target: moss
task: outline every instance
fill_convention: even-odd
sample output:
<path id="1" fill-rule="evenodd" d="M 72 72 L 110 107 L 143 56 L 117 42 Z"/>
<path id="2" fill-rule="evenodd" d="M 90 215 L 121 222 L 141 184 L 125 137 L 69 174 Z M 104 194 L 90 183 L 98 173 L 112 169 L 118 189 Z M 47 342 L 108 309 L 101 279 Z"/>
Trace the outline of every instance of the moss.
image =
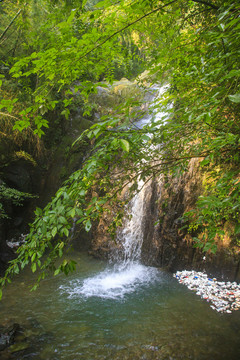
<path id="1" fill-rule="evenodd" d="M 78 137 L 84 130 L 88 129 L 92 125 L 92 121 L 83 117 L 79 115 L 77 116 L 73 116 L 71 124 L 71 127 L 72 131 L 70 132 L 74 132 Z"/>
<path id="2" fill-rule="evenodd" d="M 25 350 L 29 348 L 29 344 L 28 344 L 25 342 L 19 342 L 21 343 L 17 343 L 10 346 L 9 349 L 11 353 L 14 353 Z"/>

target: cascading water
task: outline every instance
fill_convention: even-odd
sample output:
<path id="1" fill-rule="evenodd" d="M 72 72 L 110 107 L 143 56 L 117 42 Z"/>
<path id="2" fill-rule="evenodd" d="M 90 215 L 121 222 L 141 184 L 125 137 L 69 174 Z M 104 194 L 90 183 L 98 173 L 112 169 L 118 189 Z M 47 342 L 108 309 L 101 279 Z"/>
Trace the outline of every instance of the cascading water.
<path id="1" fill-rule="evenodd" d="M 156 281 L 158 277 L 158 270 L 154 268 L 144 266 L 140 263 L 141 257 L 141 252 L 143 241 L 143 218 L 145 215 L 144 208 L 146 195 L 150 185 L 149 183 L 144 184 L 143 180 L 139 180 L 138 185 L 138 191 L 131 201 L 128 208 L 128 215 L 125 219 L 123 228 L 118 231 L 117 238 L 118 248 L 113 251 L 112 256 L 112 266 L 109 265 L 105 270 L 92 277 L 85 279 L 84 281 L 74 282 L 67 290 L 71 296 L 96 297 L 117 299 L 122 298 L 127 294 L 137 290 L 143 286 L 149 285 Z M 165 113 L 153 111 L 152 114 L 148 114 L 136 123 L 136 128 L 141 128 L 148 123 L 154 118 L 158 120 L 165 116 Z M 157 99 L 166 91 L 167 85 L 162 87 L 153 89 L 157 94 Z M 150 106 L 154 106 L 154 102 Z"/>
<path id="2" fill-rule="evenodd" d="M 143 241 L 143 235 L 142 222 L 144 214 L 144 200 L 145 194 L 147 187 L 141 179 L 138 183 L 138 187 L 139 191 L 134 197 L 130 203 L 129 206 L 127 219 L 125 221 L 122 229 L 118 231 L 117 236 L 117 242 L 120 246 L 112 255 L 112 262 L 116 263 L 116 267 L 119 269 L 126 269 L 134 264 L 139 263 L 141 255 L 141 249 Z"/>
<path id="3" fill-rule="evenodd" d="M 141 253 L 141 249 L 143 241 L 143 235 L 142 222 L 144 214 L 144 203 L 145 195 L 149 185 L 139 181 L 139 191 L 134 197 L 130 203 L 127 217 L 124 223 L 123 229 L 119 230 L 117 237 L 117 242 L 120 243 L 120 249 L 113 251 L 112 258 L 112 266 L 109 265 L 105 270 L 92 277 L 86 279 L 82 282 L 76 282 L 75 280 L 67 290 L 71 296 L 96 297 L 116 299 L 123 298 L 125 295 L 137 290 L 137 289 L 152 283 L 158 278 L 158 270 L 154 268 L 144 266 L 140 263 Z"/>

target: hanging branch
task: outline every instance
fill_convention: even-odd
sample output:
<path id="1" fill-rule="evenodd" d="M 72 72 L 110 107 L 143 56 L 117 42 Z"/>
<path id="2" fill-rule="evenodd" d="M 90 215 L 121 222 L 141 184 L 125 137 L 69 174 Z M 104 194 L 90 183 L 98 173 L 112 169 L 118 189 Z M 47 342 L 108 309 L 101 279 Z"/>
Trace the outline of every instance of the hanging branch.
<path id="1" fill-rule="evenodd" d="M 218 10 L 219 8 L 218 6 L 208 1 L 200 0 L 192 0 L 193 2 L 205 5 L 206 6 L 211 7 L 213 9 Z"/>
<path id="2" fill-rule="evenodd" d="M 174 3 L 178 1 L 177 0 L 173 0 L 166 4 L 162 5 L 159 7 L 147 13 L 133 21 L 127 24 L 127 25 L 120 29 L 116 31 L 104 40 L 98 44 L 97 44 L 91 49 L 78 58 L 78 60 L 80 60 L 88 55 L 93 51 L 100 47 L 112 38 L 116 36 L 118 34 L 122 32 L 133 25 L 139 22 L 145 18 L 155 13 L 160 11 Z M 220 8 L 215 5 L 209 2 L 202 0 L 193 0 L 193 2 L 202 4 L 210 7 L 213 9 L 217 10 Z"/>
<path id="3" fill-rule="evenodd" d="M 0 41 L 2 39 L 11 26 L 20 14 L 22 10 L 21 8 L 13 18 L 9 24 L 3 32 L 0 37 Z"/>
<path id="4" fill-rule="evenodd" d="M 139 22 L 145 18 L 153 14 L 162 10 L 166 7 L 169 6 L 174 3 L 178 1 L 177 0 L 173 0 L 168 3 L 157 8 L 147 13 L 133 21 L 127 24 L 127 25 L 116 31 L 110 35 L 104 40 L 97 44 L 92 48 L 88 51 L 86 52 L 77 59 L 78 61 L 82 59 L 88 55 L 95 50 L 103 45 L 118 34 L 123 32 L 123 31 L 127 29 L 133 25 Z"/>
<path id="5" fill-rule="evenodd" d="M 160 11 L 174 3 L 175 3 L 179 0 L 173 0 L 168 3 L 161 6 L 149 12 L 144 14 L 144 15 L 129 23 L 125 26 L 116 31 L 103 40 L 99 43 L 97 43 L 89 50 L 75 59 L 70 63 L 68 67 L 81 60 L 88 56 L 91 53 L 97 49 L 100 48 L 111 39 L 122 32 L 131 27 L 145 18 L 155 13 Z M 51 92 L 54 87 L 55 83 L 54 83 L 47 93 L 47 95 Z M 63 74 L 67 71 L 67 67 L 63 72 Z"/>

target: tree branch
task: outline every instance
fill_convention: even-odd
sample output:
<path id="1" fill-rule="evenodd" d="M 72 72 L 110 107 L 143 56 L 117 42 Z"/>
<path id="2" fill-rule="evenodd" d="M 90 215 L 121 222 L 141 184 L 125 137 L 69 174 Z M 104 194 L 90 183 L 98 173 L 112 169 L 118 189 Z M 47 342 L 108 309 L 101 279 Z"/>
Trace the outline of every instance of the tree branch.
<path id="1" fill-rule="evenodd" d="M 22 10 L 21 8 L 13 18 L 9 24 L 5 29 L 2 34 L 1 33 L 0 40 L 1 40 L 9 29 L 13 23 L 20 14 Z"/>
<path id="2" fill-rule="evenodd" d="M 219 7 L 215 5 L 208 1 L 200 0 L 192 0 L 193 2 L 205 5 L 211 7 L 213 9 L 218 10 L 219 8 Z"/>
<path id="3" fill-rule="evenodd" d="M 74 60 L 69 64 L 68 69 L 70 65 L 72 65 L 80 60 L 81 60 L 97 49 L 103 45 L 108 41 L 114 37 L 118 34 L 122 32 L 133 25 L 139 22 L 143 19 L 153 14 L 178 1 L 179 0 L 173 0 L 168 3 L 157 8 L 145 14 L 139 18 L 128 24 L 115 32 L 109 36 L 104 40 L 98 44 L 95 44 L 93 47 L 78 58 Z M 47 93 L 47 95 L 51 92 L 54 87 L 54 85 L 57 83 L 54 83 Z M 64 73 L 67 71 L 65 70 L 63 73 Z"/>
<path id="4" fill-rule="evenodd" d="M 79 58 L 78 57 L 78 61 L 90 54 L 91 52 L 100 47 L 112 38 L 118 34 L 122 32 L 133 25 L 137 23 L 143 19 L 155 13 L 176 2 L 177 2 L 177 0 L 173 0 L 166 4 L 151 11 L 145 14 L 139 18 L 128 24 L 122 28 L 118 30 L 111 35 L 107 37 L 104 41 L 100 42 L 99 44 L 95 46 L 84 54 Z"/>
<path id="5" fill-rule="evenodd" d="M 14 116 L 7 113 L 1 112 L 0 111 L 0 115 L 9 117 L 19 121 L 20 119 Z"/>

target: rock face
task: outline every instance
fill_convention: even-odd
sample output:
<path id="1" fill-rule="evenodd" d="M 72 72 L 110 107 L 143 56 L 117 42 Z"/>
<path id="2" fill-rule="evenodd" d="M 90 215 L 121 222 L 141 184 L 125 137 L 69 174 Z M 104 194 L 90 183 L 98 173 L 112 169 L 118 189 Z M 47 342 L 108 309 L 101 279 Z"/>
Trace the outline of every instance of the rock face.
<path id="1" fill-rule="evenodd" d="M 153 180 L 145 195 L 144 214 L 142 222 L 143 241 L 141 257 L 143 264 L 153 266 L 162 267 L 172 271 L 187 269 L 204 270 L 220 279 L 240 280 L 240 271 L 239 266 L 240 262 L 239 249 L 219 243 L 216 254 L 204 253 L 199 249 L 193 247 L 193 242 L 191 236 L 185 231 L 181 229 L 183 225 L 182 215 L 186 212 L 193 208 L 196 201 L 202 190 L 202 182 L 197 160 L 191 160 L 189 167 L 189 171 L 182 176 L 174 179 L 170 178 L 168 179 L 161 177 Z M 107 213 L 105 217 L 101 220 L 95 232 L 92 253 L 99 257 L 103 256 L 107 258 L 111 250 L 115 245 L 107 231 L 111 218 Z"/>
<path id="2" fill-rule="evenodd" d="M 20 236 L 28 232 L 28 222 L 30 221 L 36 199 L 26 198 L 21 205 L 15 204 L 10 200 L 3 201 L 4 208 L 8 218 L 0 218 L 0 275 L 6 269 L 8 261 L 14 258 L 15 254 L 6 244 L 6 240 L 11 240 L 13 239 L 17 241 Z M 40 184 L 39 179 L 41 178 L 39 168 L 35 167 L 32 163 L 23 159 L 21 159 L 10 163 L 9 165 L 5 167 L 2 177 L 3 181 L 9 189 L 15 189 L 24 193 L 35 194 L 39 193 L 39 186 Z"/>
<path id="3" fill-rule="evenodd" d="M 184 213 L 192 208 L 201 192 L 201 178 L 199 173 L 196 169 L 198 165 L 192 160 L 189 167 L 189 171 L 184 175 L 178 178 L 161 179 L 163 181 L 155 180 L 150 200 L 148 204 L 149 219 L 145 226 L 144 240 L 142 252 L 142 258 L 144 263 L 164 267 L 174 271 L 179 267 L 193 266 L 193 260 L 196 249 L 193 248 L 191 239 L 186 238 L 186 234 L 179 229 L 183 226 L 181 219 Z M 201 257 L 205 256 L 201 254 Z"/>
<path id="4" fill-rule="evenodd" d="M 148 220 L 145 226 L 145 230 L 144 241 L 142 251 L 142 259 L 145 264 L 156 266 L 164 267 L 174 272 L 177 270 L 190 269 L 205 271 L 219 278 L 224 278 L 232 280 L 240 280 L 240 273 L 239 269 L 240 257 L 239 249 L 230 245 L 225 246 L 223 242 L 219 242 L 216 254 L 208 253 L 203 253 L 200 249 L 193 247 L 193 242 L 191 236 L 185 231 L 181 229 L 183 225 L 182 216 L 185 212 L 193 208 L 196 201 L 202 190 L 202 183 L 200 171 L 198 171 L 197 160 L 191 160 L 189 167 L 189 171 L 179 178 L 166 180 L 161 184 L 158 182 L 154 185 L 150 200 L 147 205 Z M 156 219 L 158 223 L 154 226 Z"/>
<path id="5" fill-rule="evenodd" d="M 143 264 L 164 267 L 172 271 L 187 269 L 205 270 L 215 275 L 231 279 L 240 279 L 240 261 L 238 249 L 219 243 L 216 255 L 210 254 L 203 254 L 200 250 L 193 247 L 192 238 L 180 228 L 184 225 L 181 219 L 184 213 L 194 207 L 196 201 L 202 190 L 202 185 L 201 175 L 198 170 L 197 160 L 190 160 L 189 171 L 179 178 L 164 179 L 160 176 L 152 181 L 145 195 L 144 214 L 142 221 L 143 242 L 141 256 Z M 90 96 L 96 107 L 91 119 L 85 119 L 79 110 L 78 102 L 76 105 L 76 111 L 71 114 L 70 123 L 60 141 L 45 165 L 45 169 L 34 168 L 33 164 L 23 160 L 12 163 L 4 170 L 4 181 L 8 186 L 24 192 L 41 195 L 36 204 L 43 208 L 51 197 L 72 172 L 79 169 L 89 150 L 89 139 L 83 139 L 72 148 L 71 145 L 85 129 L 89 128 L 101 115 L 112 114 L 114 106 L 131 97 L 136 97 L 139 103 L 135 110 L 131 108 L 135 121 L 143 112 L 147 111 L 148 105 L 153 97 L 153 93 L 140 90 L 135 83 L 131 83 L 125 78 L 109 87 L 98 87 L 98 93 Z M 27 225 L 30 221 L 37 201 L 25 201 L 24 206 L 20 207 L 13 206 L 10 202 L 4 205 L 11 220 L 0 219 L 0 276 L 6 268 L 8 261 L 14 257 L 14 253 L 6 244 L 6 239 L 17 237 L 28 231 Z M 87 249 L 90 242 L 91 246 L 90 253 L 99 258 L 109 258 L 112 249 L 116 248 L 116 244 L 108 232 L 109 225 L 117 209 L 111 208 L 101 219 L 90 234 L 86 234 L 76 229 L 71 239 L 76 250 Z M 128 196 L 124 192 L 121 196 Z M 139 105 L 144 104 L 144 109 Z"/>
<path id="6" fill-rule="evenodd" d="M 43 344 L 46 344 L 46 342 L 51 342 L 53 339 L 53 335 L 49 332 L 45 332 L 43 327 L 36 319 L 29 317 L 24 323 L 20 325 L 16 323 L 11 324 L 9 323 L 4 324 L 0 324 L 0 359 L 20 359 L 31 359 L 35 357 L 39 353 L 42 348 Z"/>
<path id="7" fill-rule="evenodd" d="M 6 328 L 0 326 L 0 351 L 2 351 L 9 346 L 14 343 L 15 337 L 16 335 L 19 331 L 20 327 L 18 324 L 14 323 L 14 324 Z"/>
<path id="8" fill-rule="evenodd" d="M 13 160 L 5 167 L 0 179 L 0 186 L 2 181 L 7 188 L 34 195 L 36 195 L 36 198 L 27 198 L 23 201 L 21 206 L 15 204 L 10 200 L 2 200 L 3 206 L 8 218 L 0 218 L 0 276 L 2 276 L 8 265 L 8 261 L 15 257 L 14 251 L 8 247 L 6 241 L 18 241 L 22 234 L 27 234 L 29 230 L 28 224 L 33 221 L 35 206 L 44 207 L 55 193 L 62 183 L 71 173 L 79 168 L 89 145 L 83 143 L 71 150 L 71 145 L 76 138 L 87 128 L 92 124 L 90 121 L 85 120 L 78 116 L 72 120 L 72 127 L 69 128 L 58 147 L 48 151 L 48 156 L 45 156 L 35 163 L 26 159 L 19 159 Z"/>

